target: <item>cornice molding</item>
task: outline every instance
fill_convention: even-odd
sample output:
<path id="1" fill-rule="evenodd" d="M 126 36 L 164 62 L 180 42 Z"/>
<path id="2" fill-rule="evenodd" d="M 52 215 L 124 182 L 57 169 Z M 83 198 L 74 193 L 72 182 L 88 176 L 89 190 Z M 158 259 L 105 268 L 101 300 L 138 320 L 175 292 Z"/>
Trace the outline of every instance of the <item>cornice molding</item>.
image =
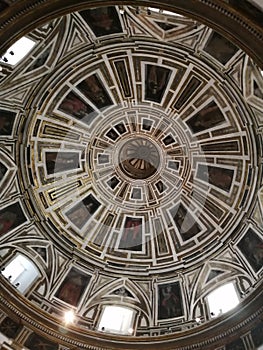
<path id="1" fill-rule="evenodd" d="M 128 349 L 141 349 L 148 350 L 161 349 L 166 350 L 170 349 L 177 350 L 210 349 L 226 344 L 226 339 L 235 338 L 249 331 L 263 316 L 263 307 L 261 302 L 263 293 L 256 294 L 252 293 L 242 304 L 242 310 L 219 320 L 215 319 L 209 323 L 205 323 L 195 328 L 176 334 L 168 334 L 157 337 L 127 337 L 109 336 L 88 330 L 81 329 L 77 326 L 66 327 L 61 324 L 61 328 L 57 326 L 57 320 L 54 316 L 50 315 L 31 304 L 20 294 L 15 295 L 12 291 L 14 288 L 3 280 L 1 284 L 0 297 L 0 301 L 4 312 L 10 317 L 15 319 L 19 318 L 21 323 L 30 330 L 43 335 L 53 342 L 68 346 L 74 346 L 80 349 L 99 350 Z"/>
<path id="2" fill-rule="evenodd" d="M 0 52 L 4 52 L 9 46 L 21 36 L 52 19 L 81 9 L 99 6 L 118 5 L 129 5 L 159 7 L 163 8 L 186 15 L 206 24 L 227 37 L 238 45 L 252 57 L 259 66 L 263 67 L 263 28 L 259 26 L 257 22 L 252 20 L 250 15 L 246 15 L 238 9 L 226 3 L 222 0 L 187 0 L 189 1 L 180 0 L 176 1 L 172 0 L 155 1 L 141 0 L 122 1 L 118 0 L 113 1 L 91 0 L 59 0 L 55 2 L 51 0 L 40 0 L 36 1 L 24 0 L 18 0 L 0 13 Z"/>

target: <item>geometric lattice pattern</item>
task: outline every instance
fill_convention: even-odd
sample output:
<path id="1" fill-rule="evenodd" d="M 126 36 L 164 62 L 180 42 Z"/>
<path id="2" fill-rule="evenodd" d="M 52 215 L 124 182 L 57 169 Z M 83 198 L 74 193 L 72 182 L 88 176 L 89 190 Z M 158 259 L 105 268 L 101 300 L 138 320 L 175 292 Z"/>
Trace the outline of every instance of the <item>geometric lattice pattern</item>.
<path id="1" fill-rule="evenodd" d="M 262 252 L 262 122 L 263 81 L 259 70 L 243 51 L 224 37 L 202 24 L 177 14 L 140 10 L 131 6 L 124 6 L 124 14 L 117 5 L 84 10 L 59 18 L 29 34 L 38 44 L 18 67 L 1 72 L 0 89 L 0 194 L 2 201 L 0 209 L 1 266 L 6 267 L 17 251 L 33 261 L 41 275 L 22 298 L 27 298 L 25 308 L 31 306 L 33 311 L 61 321 L 62 310 L 73 309 L 76 313 L 76 326 L 83 332 L 96 332 L 105 305 L 120 305 L 133 310 L 134 336 L 156 336 L 187 331 L 211 320 L 206 298 L 214 288 L 231 281 L 240 300 L 257 287 L 262 276 L 263 257 Z M 33 333 L 22 335 L 17 341 L 32 349 L 58 349 L 57 343 Z M 259 346 L 261 342 L 258 329 L 227 345 L 226 349 L 247 349 L 252 345 Z M 18 337 L 21 329 L 10 318 L 3 318 L 0 331 L 10 338 Z M 73 347 L 81 348 L 78 342 Z"/>

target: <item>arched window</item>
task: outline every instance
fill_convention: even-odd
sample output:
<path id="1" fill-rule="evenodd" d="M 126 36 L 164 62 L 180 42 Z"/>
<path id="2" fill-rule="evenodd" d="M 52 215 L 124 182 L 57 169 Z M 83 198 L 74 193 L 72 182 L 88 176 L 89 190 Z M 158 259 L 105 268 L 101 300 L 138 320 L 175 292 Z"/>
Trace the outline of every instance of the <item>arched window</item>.
<path id="1" fill-rule="evenodd" d="M 101 331 L 125 335 L 130 335 L 134 332 L 133 328 L 135 316 L 135 310 L 127 307 L 110 305 L 103 306 L 103 308 L 99 323 L 98 329 Z"/>
<path id="2" fill-rule="evenodd" d="M 20 62 L 32 49 L 36 44 L 34 41 L 29 38 L 25 36 L 23 36 L 11 46 L 0 60 L 1 63 L 1 61 L 8 64 L 13 65 L 14 65 Z"/>
<path id="3" fill-rule="evenodd" d="M 2 270 L 2 274 L 22 293 L 26 291 L 40 275 L 39 271 L 35 264 L 28 258 L 21 254 L 17 254 Z"/>
<path id="4" fill-rule="evenodd" d="M 235 286 L 233 282 L 229 282 L 219 287 L 214 290 L 207 296 L 207 300 L 211 317 L 215 317 L 232 309 L 238 305 L 240 301 Z"/>

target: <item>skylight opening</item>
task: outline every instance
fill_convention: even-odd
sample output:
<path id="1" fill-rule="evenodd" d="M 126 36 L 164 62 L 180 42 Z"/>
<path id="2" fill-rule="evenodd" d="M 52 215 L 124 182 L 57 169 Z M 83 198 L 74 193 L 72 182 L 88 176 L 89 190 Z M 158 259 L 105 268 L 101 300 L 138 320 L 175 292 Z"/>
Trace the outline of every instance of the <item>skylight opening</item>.
<path id="1" fill-rule="evenodd" d="M 36 44 L 34 41 L 24 36 L 13 44 L 7 51 L 0 60 L 0 61 L 11 65 L 15 65 L 23 59 L 32 49 Z"/>
<path id="2" fill-rule="evenodd" d="M 106 332 L 126 335 L 130 335 L 133 331 L 133 325 L 134 315 L 135 311 L 126 307 L 114 306 L 109 306 L 109 305 L 104 307 L 100 321 L 98 329 Z"/>
<path id="3" fill-rule="evenodd" d="M 216 317 L 223 313 L 227 312 L 234 308 L 239 304 L 239 300 L 237 292 L 233 282 L 231 282 L 217 288 L 207 296 L 207 299 L 209 307 L 211 317 Z"/>

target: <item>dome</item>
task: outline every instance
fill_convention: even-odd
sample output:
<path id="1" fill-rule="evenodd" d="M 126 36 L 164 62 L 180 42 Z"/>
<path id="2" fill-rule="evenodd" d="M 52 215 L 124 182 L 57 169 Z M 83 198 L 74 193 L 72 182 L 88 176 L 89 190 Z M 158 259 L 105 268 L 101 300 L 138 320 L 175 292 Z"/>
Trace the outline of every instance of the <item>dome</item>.
<path id="1" fill-rule="evenodd" d="M 15 6 L 4 3 L 1 38 L 10 32 L 10 41 L 3 43 L 0 77 L 0 174 L 1 304 L 0 341 L 4 349 L 105 349 L 257 349 L 263 342 L 261 337 L 262 321 L 262 251 L 262 131 L 263 109 L 262 48 L 261 6 L 257 4 L 216 1 L 199 1 L 196 6 L 156 2 L 150 7 L 143 1 L 117 2 L 70 2 L 53 4 L 49 1 L 32 3 L 25 7 L 19 0 Z M 16 62 L 12 62 L 29 44 L 28 52 Z M 238 26 L 244 30 L 238 37 Z"/>

